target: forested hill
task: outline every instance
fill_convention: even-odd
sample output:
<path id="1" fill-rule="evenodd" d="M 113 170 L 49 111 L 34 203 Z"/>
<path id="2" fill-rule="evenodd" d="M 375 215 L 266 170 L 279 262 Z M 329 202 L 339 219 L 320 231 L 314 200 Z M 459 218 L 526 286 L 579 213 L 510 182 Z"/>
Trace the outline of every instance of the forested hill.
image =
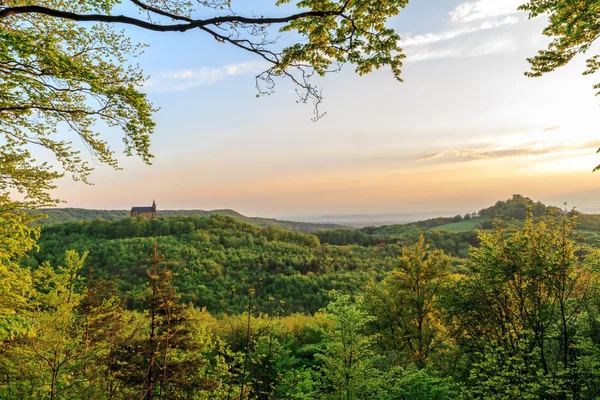
<path id="1" fill-rule="evenodd" d="M 213 215 L 222 215 L 232 217 L 244 222 L 263 227 L 275 227 L 300 232 L 312 232 L 325 229 L 337 229 L 344 228 L 344 226 L 336 224 L 300 222 L 280 220 L 268 218 L 254 217 L 248 217 L 230 209 L 223 209 L 219 210 L 158 210 L 157 216 L 166 218 L 182 216 L 193 217 L 209 217 Z M 46 214 L 48 218 L 40 219 L 38 223 L 46 226 L 75 221 L 80 221 L 100 219 L 105 220 L 118 220 L 129 216 L 129 210 L 105 210 L 74 208 L 49 208 L 32 211 L 32 213 L 39 214 Z"/>
<path id="2" fill-rule="evenodd" d="M 506 200 L 499 200 L 493 205 L 475 212 L 452 216 L 435 218 L 404 224 L 399 224 L 363 227 L 360 231 L 369 235 L 396 235 L 401 234 L 413 228 L 424 230 L 459 232 L 467 232 L 475 230 L 484 230 L 492 228 L 495 220 L 501 219 L 507 221 L 511 224 L 522 224 L 529 212 L 535 219 L 548 214 L 558 216 L 566 214 L 576 219 L 576 226 L 580 233 L 590 234 L 589 230 L 600 233 L 600 214 L 585 214 L 574 210 L 565 210 L 558 207 L 544 204 L 539 201 L 534 201 L 528 197 L 517 194 Z"/>
<path id="3" fill-rule="evenodd" d="M 390 244 L 379 246 L 350 245 L 346 246 L 321 245 L 318 236 L 271 227 L 258 227 L 221 214 L 208 217 L 186 217 L 158 218 L 150 221 L 142 218 L 126 218 L 112 221 L 96 220 L 71 222 L 43 227 L 37 250 L 22 259 L 23 265 L 37 269 L 47 261 L 54 265 L 63 264 L 66 251 L 89 252 L 86 263 L 95 276 L 117 280 L 121 298 L 134 308 L 141 304 L 140 296 L 145 291 L 150 265 L 150 256 L 156 242 L 159 252 L 165 256 L 165 262 L 174 273 L 174 281 L 185 301 L 203 307 L 214 313 L 232 312 L 241 313 L 246 305 L 246 295 L 251 287 L 255 290 L 255 304 L 261 311 L 269 312 L 269 297 L 285 303 L 287 312 L 316 312 L 327 304 L 327 294 L 332 288 L 353 294 L 393 267 L 394 261 L 401 253 L 401 246 Z"/>
<path id="4" fill-rule="evenodd" d="M 392 269 L 405 246 L 417 243 L 422 233 L 431 250 L 438 249 L 453 257 L 453 265 L 460 269 L 469 247 L 478 245 L 477 232 L 452 232 L 412 229 L 396 235 L 370 235 L 351 229 L 323 230 L 310 234 L 272 227 L 259 227 L 228 216 L 216 214 L 209 217 L 182 216 L 149 220 L 141 218 L 123 218 L 111 221 L 97 219 L 67 222 L 43 227 L 36 251 L 23 258 L 22 265 L 36 269 L 48 261 L 52 265 L 63 265 L 66 250 L 74 250 L 81 254 L 89 252 L 86 265 L 95 276 L 117 280 L 121 298 L 134 308 L 140 308 L 140 297 L 146 286 L 154 243 L 174 274 L 174 281 L 185 301 L 218 314 L 226 312 L 241 313 L 246 305 L 246 295 L 251 287 L 255 290 L 255 306 L 268 313 L 271 297 L 286 304 L 285 311 L 314 313 L 327 305 L 327 293 L 333 289 L 349 293 L 359 293 L 372 281 L 380 281 L 386 272 Z"/>

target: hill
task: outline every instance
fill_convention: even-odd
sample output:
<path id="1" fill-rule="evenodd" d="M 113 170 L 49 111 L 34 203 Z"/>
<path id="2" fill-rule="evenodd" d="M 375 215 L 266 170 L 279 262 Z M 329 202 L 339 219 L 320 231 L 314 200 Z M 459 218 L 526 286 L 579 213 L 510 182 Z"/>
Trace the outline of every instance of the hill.
<path id="1" fill-rule="evenodd" d="M 116 281 L 121 298 L 132 308 L 141 308 L 153 246 L 156 242 L 160 253 L 164 254 L 166 263 L 174 274 L 174 281 L 185 301 L 216 313 L 243 312 L 247 304 L 246 294 L 251 287 L 256 291 L 255 305 L 268 313 L 272 297 L 286 304 L 286 312 L 316 312 L 327 304 L 328 292 L 333 289 L 356 294 L 372 280 L 380 280 L 385 272 L 393 268 L 395 259 L 401 254 L 401 246 L 392 243 L 381 246 L 336 245 L 321 245 L 318 236 L 272 227 L 259 227 L 228 216 L 216 214 L 209 217 L 184 216 L 147 220 L 140 218 L 127 218 L 111 221 L 97 219 L 44 226 L 38 244 L 40 248 L 23 259 L 23 265 L 37 269 L 47 260 L 54 265 L 63 264 L 66 250 L 75 250 L 81 253 L 88 252 L 87 264 L 95 277 Z"/>
<path id="2" fill-rule="evenodd" d="M 231 217 L 247 223 L 262 227 L 272 227 L 286 229 L 292 231 L 307 233 L 325 229 L 335 229 L 346 228 L 342 225 L 329 223 L 314 223 L 289 221 L 258 217 L 248 217 L 230 209 L 208 210 L 158 210 L 158 217 L 168 218 L 184 216 L 189 217 L 209 217 L 213 215 L 222 215 Z M 88 221 L 99 219 L 110 221 L 113 220 L 118 220 L 129 217 L 129 210 L 105 210 L 74 208 L 46 208 L 48 209 L 32 210 L 31 214 L 44 214 L 49 217 L 39 220 L 39 225 L 48 226 L 63 223 L 77 221 Z"/>
<path id="3" fill-rule="evenodd" d="M 327 291 L 335 289 L 350 293 L 358 293 L 372 281 L 378 281 L 397 264 L 402 249 L 417 242 L 421 234 L 431 250 L 439 249 L 451 256 L 454 273 L 464 271 L 464 263 L 470 247 L 480 245 L 475 227 L 481 223 L 479 218 L 443 225 L 443 229 L 418 227 L 417 223 L 376 228 L 376 233 L 350 229 L 320 230 L 314 233 L 302 233 L 274 227 L 260 227 L 223 214 L 215 213 L 209 217 L 199 216 L 180 216 L 147 220 L 140 218 L 123 218 L 110 221 L 98 219 L 67 222 L 43 227 L 38 244 L 40 248 L 23 259 L 23 265 L 37 270 L 46 260 L 53 265 L 63 264 L 66 250 L 89 251 L 87 263 L 95 276 L 116 281 L 121 297 L 133 308 L 140 308 L 154 242 L 165 257 L 165 261 L 174 273 L 174 282 L 180 290 L 184 300 L 215 313 L 243 313 L 247 298 L 236 293 L 247 293 L 250 288 L 256 289 L 256 305 L 268 313 L 271 297 L 286 304 L 286 312 L 316 312 L 327 304 Z M 580 241 L 598 246 L 600 236 L 597 231 L 580 231 Z"/>
<path id="4" fill-rule="evenodd" d="M 424 230 L 459 232 L 467 232 L 478 229 L 492 229 L 494 220 L 501 219 L 518 224 L 525 219 L 529 211 L 535 219 L 544 215 L 564 215 L 565 211 L 558 207 L 544 204 L 519 194 L 515 194 L 507 200 L 499 200 L 493 205 L 477 212 L 451 217 L 440 217 L 404 224 L 383 225 L 378 227 L 365 227 L 359 231 L 374 235 L 400 235 L 413 228 Z M 566 213 L 572 217 L 576 217 L 578 231 L 585 233 L 587 231 L 600 231 L 600 214 L 584 214 L 572 209 Z"/>
<path id="5" fill-rule="evenodd" d="M 529 210 L 535 218 L 550 213 L 561 213 L 562 210 L 558 207 L 545 205 L 539 201 L 535 202 L 529 198 L 516 193 L 513 197 L 507 200 L 496 202 L 493 206 L 483 209 L 478 212 L 478 216 L 488 219 L 500 217 L 513 218 L 519 220 L 524 220 Z"/>

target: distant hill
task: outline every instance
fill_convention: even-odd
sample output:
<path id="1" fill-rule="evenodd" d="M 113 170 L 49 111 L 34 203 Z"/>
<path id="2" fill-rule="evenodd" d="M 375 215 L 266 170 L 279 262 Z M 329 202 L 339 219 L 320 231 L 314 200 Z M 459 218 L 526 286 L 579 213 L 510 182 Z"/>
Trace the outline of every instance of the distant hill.
<path id="1" fill-rule="evenodd" d="M 181 216 L 189 216 L 209 217 L 212 215 L 222 215 L 229 216 L 244 222 L 263 227 L 273 227 L 285 229 L 292 231 L 307 233 L 322 230 L 346 228 L 346 226 L 336 224 L 314 223 L 289 221 L 258 217 L 248 217 L 230 209 L 223 209 L 221 210 L 158 210 L 158 217 L 167 218 Z M 75 221 L 102 219 L 103 220 L 117 220 L 129 217 L 129 210 L 105 210 L 74 208 L 47 208 L 49 209 L 32 210 L 31 214 L 46 214 L 49 218 L 40 219 L 38 223 L 45 226 Z"/>
<path id="2" fill-rule="evenodd" d="M 534 217 L 538 217 L 546 214 L 550 212 L 559 213 L 562 211 L 560 208 L 552 206 L 547 206 L 539 201 L 535 202 L 529 198 L 516 193 L 513 197 L 507 200 L 496 202 L 493 206 L 480 210 L 478 214 L 483 218 L 507 217 L 521 220 L 526 218 L 528 210 L 531 210 L 531 212 Z"/>
<path id="3" fill-rule="evenodd" d="M 412 228 L 418 228 L 422 230 L 429 230 L 459 232 L 466 232 L 478 229 L 492 229 L 493 221 L 498 218 L 506 219 L 518 222 L 523 221 L 530 210 L 534 218 L 549 214 L 560 215 L 565 212 L 560 208 L 555 206 L 549 206 L 516 193 L 508 200 L 499 200 L 493 205 L 477 212 L 451 217 L 440 217 L 404 224 L 385 225 L 377 227 L 365 227 L 360 230 L 366 234 L 393 235 L 401 234 Z M 577 216 L 577 226 L 578 230 L 600 231 L 600 214 L 585 214 L 572 210 L 567 213 L 571 216 Z"/>

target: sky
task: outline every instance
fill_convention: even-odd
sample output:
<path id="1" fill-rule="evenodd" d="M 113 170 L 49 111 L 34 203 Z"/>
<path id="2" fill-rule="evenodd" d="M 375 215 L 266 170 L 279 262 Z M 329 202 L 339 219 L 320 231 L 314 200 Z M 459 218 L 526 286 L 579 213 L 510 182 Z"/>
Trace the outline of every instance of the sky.
<path id="1" fill-rule="evenodd" d="M 590 172 L 600 161 L 599 104 L 592 87 L 600 77 L 582 76 L 585 58 L 542 78 L 526 78 L 527 59 L 549 43 L 541 34 L 546 18 L 529 19 L 525 13 L 515 11 L 523 0 L 413 0 L 401 14 L 388 22 L 399 33 L 406 57 L 400 84 L 386 68 L 360 78 L 350 66 L 317 82 L 323 87 L 325 118 L 312 123 L 312 106 L 297 104 L 292 85 L 280 82 L 274 95 L 257 99 L 254 78 L 262 66 L 258 58 L 197 32 L 163 34 L 128 28 L 131 37 L 151 45 L 137 61 L 150 78 L 142 89 L 160 110 L 155 116 L 157 127 L 152 139 L 153 164 L 149 166 L 134 158 L 121 157 L 121 171 L 98 165 L 91 177 L 93 187 L 63 179 L 54 194 L 67 202 L 62 206 L 109 209 L 127 209 L 134 205 L 148 205 L 155 199 L 159 209 L 234 209 L 247 215 L 273 217 L 399 213 L 453 214 L 476 211 L 518 193 L 549 204 L 575 206 L 581 210 L 600 212 L 600 172 Z M 276 10 L 273 0 L 233 0 L 243 14 L 279 15 L 289 10 Z M 119 149 L 119 132 L 105 132 L 113 148 Z"/>

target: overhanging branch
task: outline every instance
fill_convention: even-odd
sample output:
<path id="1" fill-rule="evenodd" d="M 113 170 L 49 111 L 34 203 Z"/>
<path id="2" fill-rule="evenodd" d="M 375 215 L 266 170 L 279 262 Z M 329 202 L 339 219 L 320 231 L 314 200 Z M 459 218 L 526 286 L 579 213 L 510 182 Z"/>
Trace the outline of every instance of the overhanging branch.
<path id="1" fill-rule="evenodd" d="M 167 24 L 169 25 L 157 24 L 123 15 L 81 14 L 65 11 L 53 9 L 41 6 L 20 6 L 0 9 L 0 19 L 21 14 L 40 14 L 58 18 L 71 20 L 81 22 L 100 22 L 131 25 L 140 27 L 148 30 L 162 32 L 184 32 L 192 29 L 221 24 L 226 23 L 239 23 L 259 25 L 278 24 L 287 23 L 296 20 L 308 17 L 316 17 L 339 16 L 344 12 L 343 8 L 336 11 L 309 11 L 290 15 L 283 17 L 273 17 L 269 18 L 261 17 L 246 17 L 234 15 L 216 17 L 205 19 L 195 19 L 185 23 L 179 24 Z"/>

